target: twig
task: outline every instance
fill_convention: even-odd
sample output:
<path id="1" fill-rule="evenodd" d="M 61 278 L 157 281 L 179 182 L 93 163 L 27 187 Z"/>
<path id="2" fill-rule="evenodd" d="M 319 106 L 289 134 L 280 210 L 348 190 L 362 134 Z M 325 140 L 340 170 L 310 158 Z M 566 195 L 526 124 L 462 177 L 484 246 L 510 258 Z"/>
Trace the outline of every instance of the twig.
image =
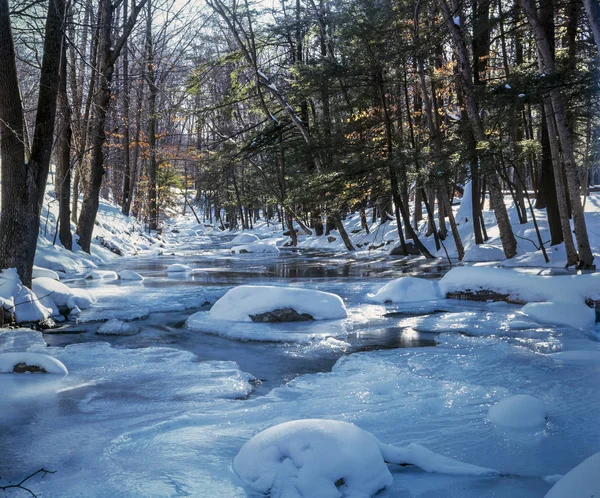
<path id="1" fill-rule="evenodd" d="M 23 486 L 25 482 L 40 473 L 43 473 L 42 478 L 49 474 L 55 474 L 57 471 L 51 471 L 44 468 L 40 468 L 40 469 L 31 474 L 20 481 L 19 483 L 10 485 L 0 486 L 0 490 L 5 491 L 11 488 L 16 488 L 21 489 L 26 491 L 35 498 L 37 498 L 37 496 L 34 492 L 27 488 Z"/>

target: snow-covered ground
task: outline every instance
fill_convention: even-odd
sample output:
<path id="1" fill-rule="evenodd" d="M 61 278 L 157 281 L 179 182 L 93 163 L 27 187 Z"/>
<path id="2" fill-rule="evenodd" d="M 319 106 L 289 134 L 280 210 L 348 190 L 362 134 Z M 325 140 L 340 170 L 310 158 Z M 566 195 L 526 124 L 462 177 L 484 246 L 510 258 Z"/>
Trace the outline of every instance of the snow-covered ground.
<path id="1" fill-rule="evenodd" d="M 63 364 L 68 375 L 0 374 L 0 486 L 18 481 L 42 467 L 57 473 L 34 477 L 26 484 L 40 497 L 256 496 L 234 459 L 251 438 L 277 424 L 306 419 L 322 419 L 352 423 L 381 442 L 410 450 L 418 466 L 387 465 L 393 480 L 387 479 L 381 461 L 367 460 L 384 478 L 380 497 L 544 497 L 559 477 L 600 451 L 600 332 L 584 299 L 600 297 L 596 276 L 546 276 L 560 267 L 560 249 L 546 271 L 535 252 L 526 252 L 527 242 L 521 241 L 521 263 L 531 269 L 458 268 L 440 280 L 449 268 L 443 261 L 389 259 L 386 251 L 395 244 L 393 223 L 373 227 L 372 235 L 351 234 L 361 251 L 350 256 L 339 240 L 301 236 L 301 251 L 285 250 L 280 225 L 258 223 L 253 235 L 232 241 L 234 235 L 196 222 L 192 215 L 169 223 L 161 236 L 150 238 L 135 231 L 115 207 L 105 204 L 98 222 L 106 241 L 115 243 L 132 257 L 122 258 L 95 243 L 92 257 L 78 253 L 74 256 L 42 238 L 38 266 L 57 270 L 68 292 L 47 273 L 40 273 L 39 288 L 56 307 L 65 308 L 74 296 L 85 297 L 89 307 L 76 305 L 78 311 L 57 334 L 21 329 L 0 331 L 0 353 L 19 353 L 2 359 L 3 370 L 10 371 L 15 362 L 48 362 L 46 354 Z M 277 286 L 308 292 L 323 320 L 292 323 L 259 323 L 233 320 L 240 314 L 293 305 L 293 293 L 277 292 Z M 498 472 L 493 475 L 452 475 L 438 467 L 436 473 L 425 472 L 436 459 L 421 446 L 439 455 Z M 599 482 L 593 478 L 597 457 L 586 462 L 548 496 L 568 496 L 580 481 L 595 493 Z M 518 303 L 444 300 L 446 291 L 482 288 L 510 294 Z M 242 296 L 211 317 L 210 308 L 230 290 L 246 284 L 276 287 L 265 293 L 242 287 Z M 589 198 L 587 204 L 594 252 L 600 249 L 599 199 Z M 264 243 L 282 250 L 278 253 L 231 253 L 232 246 Z M 343 438 L 326 446 L 331 458 L 326 468 L 352 470 L 353 461 L 334 461 L 336 444 L 347 447 Z M 350 478 L 331 480 L 336 492 L 367 489 L 365 497 L 379 486 L 352 488 Z M 467 250 L 479 261 L 499 252 L 470 246 L 465 235 Z M 293 451 L 302 456 L 312 442 L 300 439 Z M 360 226 L 358 218 L 347 218 L 348 232 Z M 317 292 L 336 294 L 319 304 Z M 306 494 L 290 495 L 316 498 L 314 487 Z M 429 280 L 396 280 L 405 275 Z M 490 222 L 487 232 L 497 237 Z M 487 244 L 498 248 L 497 238 Z"/>

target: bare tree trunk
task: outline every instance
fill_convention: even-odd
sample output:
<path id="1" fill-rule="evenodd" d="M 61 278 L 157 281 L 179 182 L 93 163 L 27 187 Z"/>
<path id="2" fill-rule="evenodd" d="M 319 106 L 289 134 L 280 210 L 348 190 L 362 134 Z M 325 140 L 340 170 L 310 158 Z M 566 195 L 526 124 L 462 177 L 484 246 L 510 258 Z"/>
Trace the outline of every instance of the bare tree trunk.
<path id="1" fill-rule="evenodd" d="M 156 127 L 157 123 L 156 108 L 157 91 L 156 82 L 156 77 L 154 65 L 154 50 L 152 32 L 152 24 L 153 16 L 151 0 L 148 0 L 147 5 L 146 30 L 146 47 L 147 61 L 145 61 L 147 68 L 147 78 L 149 89 L 149 105 L 148 128 L 149 153 L 148 162 L 148 229 L 151 231 L 156 231 L 158 227 L 157 184 L 157 177 L 158 169 L 156 155 Z"/>
<path id="2" fill-rule="evenodd" d="M 598 51 L 599 56 L 600 54 L 600 5 L 598 0 L 582 0 L 586 11 L 587 16 L 596 44 Z"/>
<path id="3" fill-rule="evenodd" d="M 55 190 L 59 205 L 59 213 L 58 217 L 59 231 L 59 238 L 63 246 L 68 250 L 72 250 L 72 236 L 70 226 L 70 206 L 71 184 L 71 142 L 72 138 L 71 115 L 67 94 L 67 62 L 66 39 L 64 37 L 61 57 L 60 76 L 58 95 L 59 117 L 59 126 L 57 142 L 56 186 Z"/>
<path id="4" fill-rule="evenodd" d="M 549 120 L 553 112 L 562 152 L 573 216 L 574 227 L 579 255 L 579 268 L 588 269 L 596 267 L 593 263 L 594 259 L 589 242 L 583 208 L 581 201 L 580 184 L 575 158 L 572 136 L 568 125 L 566 107 L 559 87 L 553 87 L 548 90 L 548 95 L 544 97 L 547 102 L 548 96 L 552 106 L 546 106 L 546 110 Z M 550 75 L 556 73 L 551 47 L 544 29 L 530 0 L 519 0 L 524 11 L 534 32 L 543 72 Z"/>
<path id="5" fill-rule="evenodd" d="M 2 205 L 0 213 L 0 268 L 16 268 L 25 285 L 30 286 L 39 230 L 41 212 L 51 156 L 58 89 L 60 57 L 64 26 L 65 0 L 56 0 L 49 3 L 44 36 L 44 52 L 40 77 L 35 129 L 29 161 L 25 162 L 24 123 L 11 27 L 8 0 L 0 0 L 0 95 L 0 144 L 2 184 Z"/>

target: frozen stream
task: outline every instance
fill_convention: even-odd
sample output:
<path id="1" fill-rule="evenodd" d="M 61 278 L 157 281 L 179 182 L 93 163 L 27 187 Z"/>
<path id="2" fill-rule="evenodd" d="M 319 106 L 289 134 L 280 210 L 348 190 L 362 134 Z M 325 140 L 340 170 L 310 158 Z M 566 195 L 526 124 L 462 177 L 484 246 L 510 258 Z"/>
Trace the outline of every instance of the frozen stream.
<path id="1" fill-rule="evenodd" d="M 231 468 L 232 459 L 246 439 L 271 425 L 299 418 L 327 418 L 349 421 L 376 435 L 383 442 L 401 445 L 414 441 L 444 455 L 501 471 L 505 477 L 458 477 L 430 474 L 408 467 L 391 468 L 395 483 L 378 497 L 543 497 L 551 485 L 544 476 L 564 473 L 600 449 L 600 365 L 596 360 L 563 362 L 550 354 L 565 349 L 600 350 L 596 333 L 527 325 L 521 330 L 510 330 L 506 325 L 519 306 L 445 301 L 399 306 L 369 304 L 366 295 L 402 274 L 439 277 L 448 269 L 443 265 L 419 261 L 349 259 L 345 256 L 284 252 L 279 256 L 231 256 L 223 246 L 206 242 L 157 257 L 125 260 L 119 268 L 137 271 L 145 277 L 144 282 L 71 280 L 70 285 L 84 287 L 98 299 L 96 305 L 56 334 L 17 331 L 0 335 L 0 349 L 42 351 L 59 358 L 71 372 L 63 379 L 29 375 L 0 377 L 0 485 L 13 482 L 42 467 L 58 472 L 27 483 L 39 497 L 161 497 L 166 496 L 251 497 Z M 338 293 L 346 303 L 350 318 L 337 322 L 315 322 L 281 325 L 251 324 L 272 340 L 235 340 L 235 330 L 207 333 L 186 329 L 185 320 L 195 312 L 209 309 L 230 287 L 250 283 L 286 284 Z M 530 432 L 506 432 L 486 419 L 488 407 L 513 394 L 531 394 L 543 399 L 549 415 L 547 424 Z M 134 337 L 109 337 L 95 334 L 102 322 L 115 317 L 141 329 Z M 197 270 L 191 275 L 167 276 L 165 268 L 172 263 L 184 263 Z"/>

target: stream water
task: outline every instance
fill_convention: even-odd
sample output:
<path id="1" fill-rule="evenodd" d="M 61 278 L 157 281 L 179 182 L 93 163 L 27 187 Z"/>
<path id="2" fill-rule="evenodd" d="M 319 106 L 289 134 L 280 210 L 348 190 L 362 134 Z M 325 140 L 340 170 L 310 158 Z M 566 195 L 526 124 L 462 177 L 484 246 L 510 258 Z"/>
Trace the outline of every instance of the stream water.
<path id="1" fill-rule="evenodd" d="M 430 474 L 407 467 L 392 468 L 394 483 L 380 498 L 426 497 L 430 498 L 543 497 L 551 485 L 543 476 L 563 474 L 599 449 L 600 371 L 599 363 L 565 363 L 548 354 L 563 349 L 599 349 L 595 332 L 553 328 L 525 322 L 515 331 L 508 325 L 520 308 L 506 303 L 473 303 L 449 300 L 401 305 L 376 305 L 366 296 L 394 278 L 406 275 L 437 279 L 450 268 L 445 262 L 416 259 L 366 259 L 339 254 L 286 250 L 275 256 L 230 255 L 228 236 L 178 246 L 166 246 L 160 256 L 123 259 L 110 270 L 137 270 L 145 281 L 87 280 L 75 275 L 64 282 L 87 289 L 97 301 L 75 321 L 43 334 L 21 331 L 1 335 L 0 349 L 45 352 L 61 360 L 70 369 L 66 378 L 0 375 L 0 486 L 45 467 L 58 473 L 32 479 L 29 486 L 39 497 L 157 497 L 176 496 L 241 498 L 253 496 L 231 469 L 231 460 L 249 437 L 274 424 L 300 418 L 329 418 L 353 422 L 387 443 L 402 445 L 415 441 L 443 455 L 500 470 L 503 478 L 463 477 Z M 205 311 L 231 287 L 243 284 L 290 285 L 336 293 L 343 298 L 350 316 L 339 323 L 249 324 L 271 340 L 238 340 L 229 328 L 216 331 L 189 330 L 184 323 L 193 313 Z M 501 430 L 486 419 L 489 406 L 513 394 L 531 394 L 542 398 L 549 414 L 546 426 L 519 433 Z M 98 328 L 109 319 L 123 320 L 140 330 L 133 336 L 97 335 Z M 195 268 L 192 274 L 167 275 L 166 268 L 176 262 Z"/>

